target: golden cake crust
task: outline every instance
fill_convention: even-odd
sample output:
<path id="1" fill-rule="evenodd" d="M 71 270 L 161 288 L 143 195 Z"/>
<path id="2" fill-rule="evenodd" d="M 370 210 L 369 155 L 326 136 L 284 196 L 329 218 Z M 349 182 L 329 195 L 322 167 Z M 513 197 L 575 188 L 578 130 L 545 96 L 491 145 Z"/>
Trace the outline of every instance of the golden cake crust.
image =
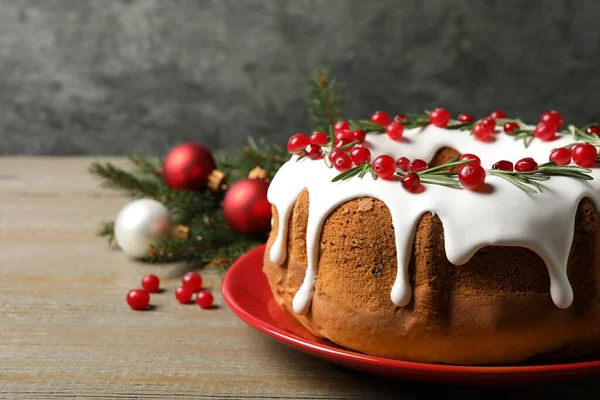
<path id="1" fill-rule="evenodd" d="M 600 218 L 592 202 L 586 198 L 580 202 L 576 216 L 575 233 L 568 264 L 568 275 L 574 291 L 574 303 L 567 309 L 558 309 L 550 298 L 548 272 L 544 263 L 535 252 L 521 247 L 491 246 L 480 249 L 465 265 L 457 266 L 450 263 L 445 255 L 443 226 L 439 218 L 429 213 L 422 216 L 416 229 L 409 269 L 414 298 L 406 307 L 399 307 L 392 303 L 389 294 L 397 272 L 396 252 L 393 227 L 389 210 L 383 202 L 370 197 L 357 198 L 338 206 L 325 220 L 321 236 L 316 284 L 311 307 L 306 315 L 296 315 L 292 308 L 292 300 L 303 281 L 307 263 L 306 240 L 309 195 L 305 189 L 297 200 L 289 220 L 286 260 L 281 266 L 274 264 L 268 255 L 277 234 L 278 220 L 277 209 L 273 209 L 273 229 L 268 241 L 264 259 L 264 269 L 277 303 L 314 334 L 345 347 L 369 354 L 403 360 L 463 364 L 491 364 L 520 362 L 533 358 L 562 358 L 582 355 L 600 349 L 600 310 L 598 304 L 600 273 Z M 431 163 L 441 163 L 457 154 L 453 149 L 441 149 Z"/>

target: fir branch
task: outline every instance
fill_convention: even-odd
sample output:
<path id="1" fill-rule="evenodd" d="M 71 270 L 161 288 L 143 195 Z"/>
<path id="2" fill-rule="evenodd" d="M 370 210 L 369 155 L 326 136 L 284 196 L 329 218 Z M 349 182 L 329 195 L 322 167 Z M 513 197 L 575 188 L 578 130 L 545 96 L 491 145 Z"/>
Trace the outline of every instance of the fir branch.
<path id="1" fill-rule="evenodd" d="M 308 111 L 314 130 L 322 131 L 326 131 L 328 126 L 333 126 L 337 120 L 343 119 L 345 111 L 345 104 L 343 93 L 343 84 L 338 84 L 331 76 L 327 69 L 321 69 L 312 74 L 312 78 L 310 83 L 307 88 L 307 105 Z"/>
<path id="2" fill-rule="evenodd" d="M 114 231 L 114 224 L 113 220 L 108 222 L 103 222 L 101 228 L 97 231 L 96 236 L 101 237 L 107 237 L 108 242 L 109 246 L 113 244 L 115 240 Z"/>
<path id="3" fill-rule="evenodd" d="M 103 164 L 95 162 L 90 165 L 89 170 L 91 174 L 101 178 L 103 187 L 111 188 L 123 191 L 131 197 L 148 197 L 155 198 L 159 192 L 159 188 L 156 183 L 138 178 L 133 174 L 117 167 L 110 163 Z"/>
<path id="4" fill-rule="evenodd" d="M 136 153 L 127 157 L 130 162 L 136 166 L 139 173 L 152 175 L 156 177 L 162 178 L 162 161 L 152 161 L 146 156 L 140 153 Z"/>

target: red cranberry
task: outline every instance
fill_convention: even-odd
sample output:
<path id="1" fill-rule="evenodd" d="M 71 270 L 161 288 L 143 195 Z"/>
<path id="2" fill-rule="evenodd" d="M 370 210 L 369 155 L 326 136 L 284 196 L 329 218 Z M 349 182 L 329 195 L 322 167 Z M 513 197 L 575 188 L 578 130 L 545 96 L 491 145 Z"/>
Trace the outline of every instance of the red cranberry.
<path id="1" fill-rule="evenodd" d="M 196 272 L 187 272 L 182 278 L 182 285 L 187 288 L 193 292 L 195 292 L 199 291 L 202 287 L 203 280 L 200 274 Z"/>
<path id="2" fill-rule="evenodd" d="M 153 293 L 159 291 L 160 281 L 158 277 L 153 274 L 149 274 L 143 277 L 141 282 L 142 288 L 149 292 Z"/>
<path id="3" fill-rule="evenodd" d="M 495 110 L 490 113 L 490 117 L 496 119 L 501 119 L 506 118 L 506 114 L 501 110 Z"/>
<path id="4" fill-rule="evenodd" d="M 572 154 L 573 162 L 577 165 L 581 167 L 591 167 L 595 164 L 598 157 L 598 151 L 596 147 L 590 144 L 585 143 L 573 146 L 572 150 Z"/>
<path id="5" fill-rule="evenodd" d="M 516 162 L 515 167 L 515 171 L 520 172 L 529 172 L 536 171 L 538 168 L 538 164 L 532 158 L 528 157 L 520 160 Z"/>
<path id="6" fill-rule="evenodd" d="M 436 108 L 430 112 L 429 119 L 430 123 L 436 126 L 441 128 L 445 128 L 448 124 L 450 120 L 450 113 L 446 110 L 442 108 Z"/>
<path id="7" fill-rule="evenodd" d="M 519 124 L 516 122 L 508 122 L 504 124 L 503 128 L 505 133 L 511 133 L 519 129 Z"/>
<path id="8" fill-rule="evenodd" d="M 458 180 L 462 186 L 469 190 L 476 190 L 484 184 L 486 176 L 485 170 L 479 165 L 474 165 L 468 164 L 459 170 L 458 175 Z"/>
<path id="9" fill-rule="evenodd" d="M 401 183 L 402 181 L 403 188 L 412 193 L 413 193 L 417 191 L 420 185 L 420 178 L 418 174 L 413 172 L 410 172 L 403 177 Z"/>
<path id="10" fill-rule="evenodd" d="M 302 133 L 298 133 L 290 137 L 288 141 L 287 147 L 288 151 L 293 152 L 297 152 L 304 149 L 310 142 L 310 140 L 306 135 Z"/>
<path id="11" fill-rule="evenodd" d="M 552 110 L 552 111 L 545 112 L 540 118 L 540 122 L 542 122 L 554 127 L 555 131 L 555 132 L 560 130 L 563 125 L 564 121 L 562 116 L 558 113 L 556 111 Z"/>
<path id="12" fill-rule="evenodd" d="M 175 296 L 179 303 L 184 304 L 188 303 L 190 302 L 193 295 L 193 292 L 187 288 L 183 286 L 181 286 L 176 288 L 175 292 Z"/>
<path id="13" fill-rule="evenodd" d="M 474 121 L 474 117 L 471 115 L 466 113 L 462 113 L 458 115 L 457 120 L 462 123 L 468 123 Z"/>
<path id="14" fill-rule="evenodd" d="M 352 133 L 354 135 L 354 139 L 362 143 L 365 141 L 366 137 L 366 133 L 364 130 L 359 129 L 352 131 Z"/>
<path id="15" fill-rule="evenodd" d="M 497 170 L 509 171 L 513 171 L 513 163 L 509 161 L 505 160 L 501 160 L 492 165 L 492 169 Z"/>
<path id="16" fill-rule="evenodd" d="M 329 161 L 333 164 L 336 158 L 341 155 L 345 155 L 346 154 L 343 150 L 335 149 L 329 153 L 328 157 Z"/>
<path id="17" fill-rule="evenodd" d="M 534 136 L 544 141 L 550 141 L 556 138 L 556 126 L 552 123 L 539 122 L 536 126 L 534 132 Z"/>
<path id="18" fill-rule="evenodd" d="M 404 157 L 401 157 L 396 160 L 396 167 L 400 169 L 405 172 L 408 172 L 409 170 L 410 161 L 408 158 Z"/>
<path id="19" fill-rule="evenodd" d="M 380 111 L 377 111 L 372 115 L 371 120 L 372 122 L 380 125 L 385 126 L 390 123 L 390 118 L 388 114 L 384 112 Z"/>
<path id="20" fill-rule="evenodd" d="M 591 125 L 586 128 L 586 133 L 590 135 L 594 135 L 600 137 L 600 129 L 599 127 L 595 125 Z"/>
<path id="21" fill-rule="evenodd" d="M 356 146 L 351 150 L 350 155 L 350 157 L 353 163 L 357 166 L 362 165 L 370 161 L 371 157 L 371 153 L 369 149 L 363 146 Z"/>
<path id="22" fill-rule="evenodd" d="M 415 159 L 415 160 L 411 162 L 409 166 L 409 170 L 412 172 L 420 172 L 428 169 L 428 163 L 423 160 L 419 159 Z"/>
<path id="23" fill-rule="evenodd" d="M 396 115 L 394 118 L 394 122 L 402 124 L 407 122 L 408 121 L 408 117 L 404 114 L 399 114 L 401 115 Z"/>
<path id="24" fill-rule="evenodd" d="M 401 139 L 404 131 L 404 126 L 401 124 L 397 123 L 393 122 L 395 123 L 391 123 L 386 126 L 386 131 L 389 137 L 394 140 L 398 140 Z"/>
<path id="25" fill-rule="evenodd" d="M 389 179 L 395 174 L 396 164 L 393 158 L 388 155 L 381 155 L 374 160 L 372 164 L 372 168 L 375 174 L 379 177 L 383 179 Z"/>
<path id="26" fill-rule="evenodd" d="M 147 308 L 150 300 L 150 296 L 148 292 L 144 290 L 140 289 L 133 289 L 128 292 L 126 299 L 128 304 L 132 309 L 137 310 L 143 310 Z"/>
<path id="27" fill-rule="evenodd" d="M 209 309 L 212 307 L 213 301 L 213 296 L 210 292 L 206 290 L 202 290 L 197 294 L 196 298 L 196 302 L 201 308 L 205 309 Z"/>
<path id="28" fill-rule="evenodd" d="M 461 155 L 459 159 L 461 161 L 470 159 L 475 161 L 472 161 L 466 164 L 462 164 L 461 166 L 470 165 L 481 165 L 481 161 L 479 157 L 473 154 L 468 153 L 464 153 L 466 154 Z"/>
<path id="29" fill-rule="evenodd" d="M 350 126 L 348 122 L 346 121 L 337 121 L 334 125 L 334 132 L 342 131 L 346 131 L 350 129 Z"/>
<path id="30" fill-rule="evenodd" d="M 342 172 L 349 170 L 352 166 L 352 161 L 348 155 L 347 154 L 342 152 L 341 154 L 336 157 L 332 164 L 337 171 Z"/>
<path id="31" fill-rule="evenodd" d="M 310 144 L 306 146 L 305 151 L 307 157 L 312 160 L 317 160 L 323 158 L 323 151 L 321 147 L 322 146 L 311 144 Z"/>
<path id="32" fill-rule="evenodd" d="M 485 142 L 487 142 L 491 140 L 493 136 L 494 128 L 491 123 L 481 121 L 476 123 L 473 128 L 473 134 L 476 139 Z"/>
<path id="33" fill-rule="evenodd" d="M 324 146 L 322 145 L 327 145 L 329 141 L 329 139 L 326 133 L 325 132 L 315 131 L 317 132 L 313 132 L 310 138 L 310 143 L 315 145 L 319 145 Z"/>
<path id="34" fill-rule="evenodd" d="M 560 147 L 562 148 L 557 148 L 552 150 L 549 157 L 549 161 L 553 161 L 554 162 L 558 165 L 569 165 L 571 162 L 571 149 L 564 147 Z"/>

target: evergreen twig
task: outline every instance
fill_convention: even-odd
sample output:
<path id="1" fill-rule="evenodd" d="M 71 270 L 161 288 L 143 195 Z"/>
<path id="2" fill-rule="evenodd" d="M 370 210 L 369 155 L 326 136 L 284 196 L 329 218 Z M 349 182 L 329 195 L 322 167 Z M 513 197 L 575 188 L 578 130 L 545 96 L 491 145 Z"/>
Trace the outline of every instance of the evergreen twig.
<path id="1" fill-rule="evenodd" d="M 337 120 L 343 119 L 345 110 L 345 102 L 343 92 L 343 84 L 337 82 L 331 77 L 330 72 L 326 69 L 322 69 L 315 72 L 307 88 L 307 103 L 308 113 L 314 130 L 322 131 L 326 132 L 328 127 L 334 125 Z"/>

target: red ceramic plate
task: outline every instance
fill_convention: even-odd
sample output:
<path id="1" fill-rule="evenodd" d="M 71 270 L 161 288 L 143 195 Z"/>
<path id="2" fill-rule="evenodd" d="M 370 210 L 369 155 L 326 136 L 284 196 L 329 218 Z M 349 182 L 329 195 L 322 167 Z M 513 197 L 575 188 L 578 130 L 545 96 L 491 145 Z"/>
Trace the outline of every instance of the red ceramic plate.
<path id="1" fill-rule="evenodd" d="M 314 336 L 299 324 L 295 319 L 276 304 L 266 278 L 262 271 L 262 260 L 265 249 L 264 244 L 244 255 L 229 269 L 224 278 L 222 287 L 223 297 L 233 312 L 249 325 L 281 342 L 315 356 L 340 365 L 372 373 L 408 379 L 436 382 L 474 384 L 507 384 L 552 381 L 586 377 L 592 375 L 600 375 L 600 363 L 598 359 L 558 364 L 499 366 L 462 366 L 409 362 L 370 356 L 340 347 L 328 341 Z"/>

